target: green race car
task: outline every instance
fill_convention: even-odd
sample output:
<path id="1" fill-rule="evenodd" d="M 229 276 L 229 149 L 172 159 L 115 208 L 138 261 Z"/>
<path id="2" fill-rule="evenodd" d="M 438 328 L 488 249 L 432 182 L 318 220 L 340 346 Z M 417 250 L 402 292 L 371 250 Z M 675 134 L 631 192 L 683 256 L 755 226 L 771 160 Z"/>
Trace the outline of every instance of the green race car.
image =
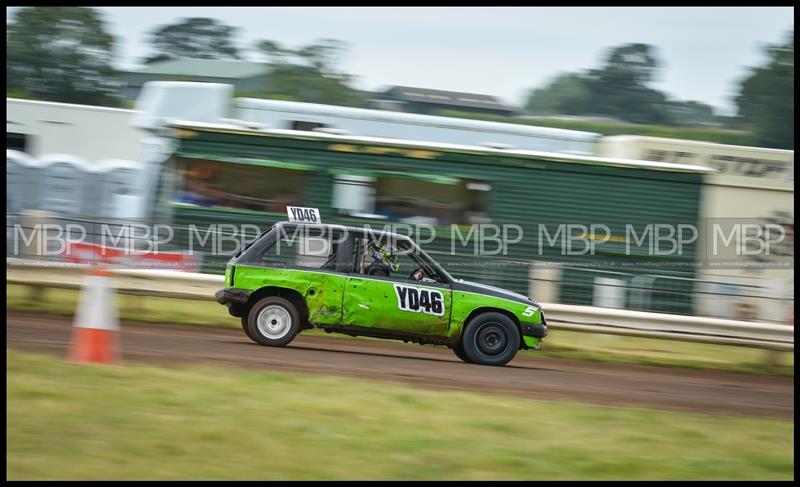
<path id="1" fill-rule="evenodd" d="M 245 334 L 260 345 L 285 346 L 302 330 L 316 327 L 332 332 L 449 346 L 465 362 L 490 365 L 504 365 L 511 361 L 519 349 L 539 349 L 543 338 L 547 335 L 547 327 L 541 306 L 525 296 L 501 289 L 453 278 L 409 238 L 400 234 L 333 225 L 281 222 L 274 225 L 230 260 L 226 267 L 225 288 L 216 293 L 216 301 L 228 307 L 231 315 L 239 317 Z"/>

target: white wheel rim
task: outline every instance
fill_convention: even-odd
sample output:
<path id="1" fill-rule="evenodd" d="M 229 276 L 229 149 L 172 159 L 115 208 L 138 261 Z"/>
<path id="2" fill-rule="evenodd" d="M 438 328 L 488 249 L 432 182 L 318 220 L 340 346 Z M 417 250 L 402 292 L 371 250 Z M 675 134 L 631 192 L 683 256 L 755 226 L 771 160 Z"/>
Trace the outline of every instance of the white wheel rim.
<path id="1" fill-rule="evenodd" d="M 280 339 L 289 333 L 292 322 L 289 312 L 281 306 L 277 305 L 270 305 L 261 310 L 257 318 L 257 326 L 260 333 L 267 338 L 272 339 Z"/>

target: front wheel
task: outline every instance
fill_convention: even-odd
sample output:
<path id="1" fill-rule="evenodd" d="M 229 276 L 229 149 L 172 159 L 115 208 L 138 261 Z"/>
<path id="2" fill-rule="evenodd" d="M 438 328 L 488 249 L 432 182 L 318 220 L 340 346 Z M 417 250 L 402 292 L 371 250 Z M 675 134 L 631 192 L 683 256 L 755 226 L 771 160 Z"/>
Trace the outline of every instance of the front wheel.
<path id="1" fill-rule="evenodd" d="M 466 355 L 462 344 L 458 342 L 452 349 L 456 356 L 464 362 L 468 363 L 472 363 L 468 356 Z"/>
<path id="2" fill-rule="evenodd" d="M 503 314 L 495 312 L 488 312 L 479 315 L 467 324 L 462 334 L 462 344 L 465 355 L 471 362 L 486 365 L 501 366 L 505 365 L 515 357 L 520 346 L 520 335 L 516 325 L 510 318 Z"/>
<path id="3" fill-rule="evenodd" d="M 246 333 L 252 340 L 262 345 L 279 347 L 284 346 L 291 342 L 300 330 L 300 323 L 299 314 L 294 304 L 283 298 L 275 296 L 261 299 L 251 308 L 247 316 Z"/>

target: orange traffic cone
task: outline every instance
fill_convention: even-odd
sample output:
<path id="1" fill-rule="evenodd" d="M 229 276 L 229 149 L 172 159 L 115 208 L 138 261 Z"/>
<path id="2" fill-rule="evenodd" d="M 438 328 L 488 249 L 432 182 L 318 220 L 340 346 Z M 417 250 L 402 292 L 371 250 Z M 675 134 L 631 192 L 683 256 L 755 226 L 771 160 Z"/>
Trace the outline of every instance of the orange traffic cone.
<path id="1" fill-rule="evenodd" d="M 113 293 L 110 289 L 110 280 L 111 272 L 103 269 L 92 269 L 86 277 L 83 284 L 80 301 L 74 324 L 69 354 L 69 361 L 80 363 L 90 363 L 113 364 L 119 362 L 118 341 L 118 333 L 119 327 Z"/>

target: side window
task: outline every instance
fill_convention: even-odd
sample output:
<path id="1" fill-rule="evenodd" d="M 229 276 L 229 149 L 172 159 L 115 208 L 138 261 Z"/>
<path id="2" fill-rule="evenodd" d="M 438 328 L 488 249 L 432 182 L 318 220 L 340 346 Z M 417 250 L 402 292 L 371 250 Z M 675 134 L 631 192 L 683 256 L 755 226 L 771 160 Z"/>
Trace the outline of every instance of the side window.
<path id="1" fill-rule="evenodd" d="M 396 257 L 397 259 L 398 269 L 394 276 L 400 279 L 410 279 L 413 272 L 420 267 L 418 263 L 412 259 L 410 255 L 402 253 Z"/>
<path id="2" fill-rule="evenodd" d="M 401 240 L 393 242 L 389 242 L 372 239 L 363 239 L 360 246 L 362 250 L 356 263 L 356 273 L 381 277 L 388 277 L 393 279 L 426 282 L 446 282 L 441 276 L 437 275 L 431 267 L 422 263 L 419 256 L 413 255 L 411 246 L 406 242 Z"/>
<path id="3" fill-rule="evenodd" d="M 300 267 L 313 269 L 336 270 L 337 253 L 339 249 L 339 239 L 329 230 L 316 228 L 312 229 L 300 227 L 296 228 L 284 228 L 279 231 L 275 243 L 261 255 L 260 259 L 264 266 L 281 268 L 292 267 Z"/>

